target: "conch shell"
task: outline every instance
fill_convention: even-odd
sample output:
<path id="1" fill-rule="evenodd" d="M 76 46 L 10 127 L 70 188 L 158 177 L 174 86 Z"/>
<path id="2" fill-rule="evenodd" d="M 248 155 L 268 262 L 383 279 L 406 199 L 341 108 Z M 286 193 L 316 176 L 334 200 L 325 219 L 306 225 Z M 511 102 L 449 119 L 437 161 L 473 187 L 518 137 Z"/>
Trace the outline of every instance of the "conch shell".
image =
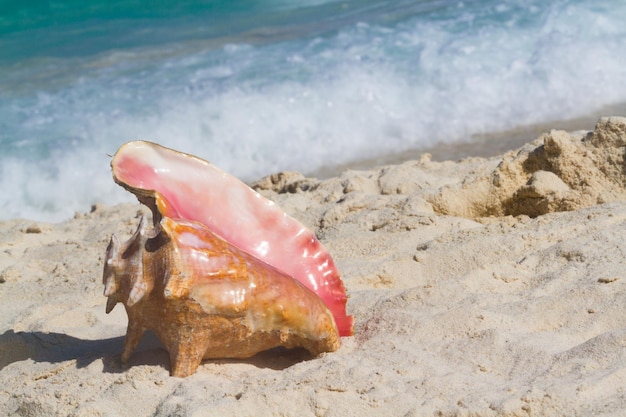
<path id="1" fill-rule="evenodd" d="M 352 335 L 352 318 L 345 313 L 346 297 L 345 290 L 332 259 L 311 231 L 241 182 L 201 159 L 148 142 L 139 141 L 123 144 L 111 161 L 114 180 L 132 193 L 152 210 L 154 227 L 150 229 L 142 218 L 136 233 L 122 245 L 114 235 L 107 249 L 103 277 L 108 314 L 119 301 L 125 305 L 129 320 L 122 361 L 127 361 L 146 330 L 151 330 L 160 338 L 170 355 L 171 375 L 183 377 L 194 373 L 202 360 L 212 358 L 244 358 L 273 347 L 303 347 L 315 355 L 339 349 L 341 336 Z"/>

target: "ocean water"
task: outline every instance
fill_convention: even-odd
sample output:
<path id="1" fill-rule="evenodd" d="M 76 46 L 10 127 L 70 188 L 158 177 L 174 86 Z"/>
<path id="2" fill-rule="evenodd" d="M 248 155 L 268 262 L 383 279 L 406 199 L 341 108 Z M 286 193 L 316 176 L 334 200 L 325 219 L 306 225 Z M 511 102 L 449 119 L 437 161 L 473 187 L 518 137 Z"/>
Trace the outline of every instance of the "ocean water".
<path id="1" fill-rule="evenodd" d="M 473 135 L 584 115 L 608 105 L 626 102 L 626 2 L 607 0 L 490 0 L 468 1 L 436 0 L 258 0 L 156 2 L 143 0 L 61 0 L 0 3 L 0 219 L 19 217 L 59 222 L 97 202 L 111 204 L 134 199 L 110 180 L 109 158 L 123 142 L 140 138 L 198 155 L 247 181 L 281 170 L 296 170 L 309 174 L 321 168 L 389 153 L 469 140 Z"/>

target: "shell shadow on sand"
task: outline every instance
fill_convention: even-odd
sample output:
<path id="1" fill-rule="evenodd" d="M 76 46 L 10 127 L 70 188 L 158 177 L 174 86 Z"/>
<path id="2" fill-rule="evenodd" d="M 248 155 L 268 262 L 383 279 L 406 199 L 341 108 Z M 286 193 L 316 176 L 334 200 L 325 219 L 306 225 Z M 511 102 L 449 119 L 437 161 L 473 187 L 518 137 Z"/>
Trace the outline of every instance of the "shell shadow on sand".
<path id="1" fill-rule="evenodd" d="M 126 365 L 121 365 L 120 352 L 124 337 L 122 336 L 97 340 L 87 340 L 61 333 L 27 332 L 16 332 L 9 330 L 0 335 L 0 370 L 14 363 L 30 359 L 36 362 L 58 363 L 74 361 L 76 368 L 84 368 L 100 358 L 103 362 L 103 373 L 120 373 L 132 366 L 143 365 L 160 366 L 165 369 L 169 369 L 169 356 L 158 339 L 152 332 L 146 332 L 139 345 L 137 351 Z M 265 351 L 245 360 L 234 360 L 224 359 L 206 362 L 221 363 L 247 363 L 259 368 L 267 368 L 275 370 L 282 370 L 313 358 L 305 349 L 289 349 L 277 348 Z"/>

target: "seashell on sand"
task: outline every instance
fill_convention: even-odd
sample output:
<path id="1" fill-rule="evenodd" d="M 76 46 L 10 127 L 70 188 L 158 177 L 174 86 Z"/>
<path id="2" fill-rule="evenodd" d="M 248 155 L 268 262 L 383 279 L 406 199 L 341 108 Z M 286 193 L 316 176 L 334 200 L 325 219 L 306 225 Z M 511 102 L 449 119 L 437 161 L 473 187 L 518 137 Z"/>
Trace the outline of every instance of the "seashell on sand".
<path id="1" fill-rule="evenodd" d="M 207 162 L 148 142 L 132 142 L 123 146 L 112 160 L 114 180 L 136 195 L 153 213 L 153 227 L 143 217 L 133 236 L 122 245 L 114 235 L 107 249 L 103 277 L 108 314 L 118 302 L 125 306 L 128 317 L 128 327 L 122 355 L 123 363 L 128 360 L 146 330 L 153 330 L 170 354 L 171 375 L 183 377 L 193 374 L 203 359 L 218 358 L 245 358 L 274 347 L 301 347 L 316 355 L 338 349 L 341 343 L 338 322 L 342 324 L 344 334 L 352 334 L 352 318 L 345 314 L 345 290 L 332 259 L 310 231 L 242 183 L 219 171 Z M 272 264 L 277 249 L 292 247 L 288 263 Z M 206 176 L 214 176 L 216 171 L 221 178 L 211 178 L 209 182 L 221 184 L 217 191 L 202 192 L 206 184 Z M 210 221 L 208 225 L 197 218 L 217 217 L 219 233 Z M 294 269 L 294 245 L 304 267 Z M 284 269 L 285 264 L 305 278 L 303 282 Z M 261 241 L 266 256 L 248 248 L 259 246 Z M 232 193 L 217 199 L 215 192 Z M 316 250 L 317 258 L 310 257 L 310 247 Z M 249 230 L 256 225 L 264 230 Z M 207 165 L 212 169 L 201 175 Z M 169 157 L 176 162 L 173 169 Z M 174 170 L 174 180 L 168 178 Z M 253 207 L 244 206 L 250 200 Z M 196 214 L 200 204 L 202 213 Z"/>

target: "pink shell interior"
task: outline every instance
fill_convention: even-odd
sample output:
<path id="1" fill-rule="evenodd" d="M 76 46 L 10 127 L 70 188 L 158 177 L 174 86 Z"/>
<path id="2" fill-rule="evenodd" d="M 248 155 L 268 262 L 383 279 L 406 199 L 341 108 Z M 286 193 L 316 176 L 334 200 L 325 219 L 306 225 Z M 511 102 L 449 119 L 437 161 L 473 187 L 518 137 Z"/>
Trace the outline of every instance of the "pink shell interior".
<path id="1" fill-rule="evenodd" d="M 322 299 L 332 313 L 341 336 L 353 335 L 353 318 L 346 314 L 346 292 L 333 259 L 316 237 L 313 232 L 285 213 L 274 203 L 260 195 L 238 179 L 224 172 L 207 161 L 148 142 L 136 141 L 125 144 L 118 151 L 111 162 L 114 179 L 126 187 L 138 190 L 154 191 L 161 214 L 166 217 L 186 219 L 202 223 L 223 239 L 298 280 Z"/>

